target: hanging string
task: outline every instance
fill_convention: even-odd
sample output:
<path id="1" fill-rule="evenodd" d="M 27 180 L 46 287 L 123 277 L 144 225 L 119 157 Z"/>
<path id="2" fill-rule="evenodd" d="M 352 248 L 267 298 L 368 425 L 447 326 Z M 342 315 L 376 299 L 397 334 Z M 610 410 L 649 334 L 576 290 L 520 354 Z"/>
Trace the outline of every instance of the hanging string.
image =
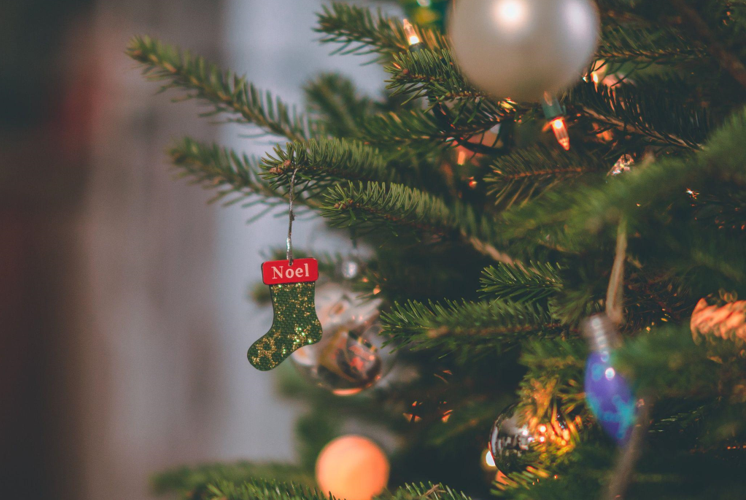
<path id="1" fill-rule="evenodd" d="M 617 456 L 613 474 L 607 486 L 605 500 L 618 500 L 624 497 L 633 477 L 635 466 L 641 455 L 650 422 L 650 414 L 654 399 L 649 395 L 644 394 L 639 397 L 637 421 L 626 446 L 621 450 Z M 626 259 L 627 239 L 627 219 L 623 217 L 620 221 L 617 234 L 616 251 L 606 298 L 606 314 L 615 325 L 623 323 L 623 299 L 624 265 Z"/>
<path id="2" fill-rule="evenodd" d="M 622 218 L 618 227 L 615 257 L 612 269 L 606 297 L 606 314 L 615 325 L 620 325 L 623 321 L 623 294 L 624 272 L 624 264 L 626 259 L 627 239 L 627 226 L 626 219 Z"/>
<path id="3" fill-rule="evenodd" d="M 292 235 L 292 230 L 293 222 L 295 218 L 294 211 L 294 190 L 295 180 L 297 169 L 294 169 L 292 173 L 290 182 L 289 191 L 289 221 L 287 241 L 287 260 L 289 261 L 289 265 L 292 266 L 293 264 Z"/>

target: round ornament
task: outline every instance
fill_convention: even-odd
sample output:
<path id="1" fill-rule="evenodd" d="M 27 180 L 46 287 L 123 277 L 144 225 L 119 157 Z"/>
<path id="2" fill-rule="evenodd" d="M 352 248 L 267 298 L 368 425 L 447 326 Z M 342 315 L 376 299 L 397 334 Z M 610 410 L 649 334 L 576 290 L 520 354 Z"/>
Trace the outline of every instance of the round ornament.
<path id="1" fill-rule="evenodd" d="M 382 449 L 370 440 L 360 436 L 350 435 L 340 437 L 332 441 L 324 447 L 317 459 L 315 472 L 318 485 L 322 492 L 329 493 L 340 499 L 353 500 L 369 500 L 374 496 L 382 492 L 387 485 L 389 474 L 389 462 Z"/>
<path id="2" fill-rule="evenodd" d="M 449 28 L 455 59 L 468 79 L 477 86 L 499 98 L 508 98 L 518 101 L 538 101 L 546 93 L 553 95 L 574 83 L 590 62 L 598 44 L 600 25 L 598 9 L 592 0 L 462 0 L 457 2 L 450 17 Z"/>
<path id="3" fill-rule="evenodd" d="M 522 423 L 521 415 L 517 411 L 516 405 L 511 405 L 495 421 L 490 435 L 489 446 L 496 467 L 505 474 L 523 470 L 534 462 L 530 455 L 536 440 L 527 424 Z"/>
<path id="4" fill-rule="evenodd" d="M 517 405 L 511 405 L 504 410 L 494 423 L 489 440 L 489 449 L 497 469 L 504 474 L 525 471 L 528 467 L 539 468 L 552 462 L 551 456 L 559 456 L 573 450 L 578 438 L 578 431 L 581 421 L 579 416 L 574 419 L 570 419 L 558 409 L 557 401 L 550 403 L 550 411 L 546 418 L 532 421 L 531 423 L 525 422 L 525 418 L 517 409 Z"/>
<path id="5" fill-rule="evenodd" d="M 337 395 L 344 396 L 353 395 L 376 384 L 385 374 L 390 366 L 391 355 L 382 349 L 383 340 L 380 336 L 379 310 L 381 299 L 363 300 L 360 293 L 353 291 L 348 285 L 335 282 L 328 282 L 318 287 L 316 293 L 316 309 L 323 331 L 321 341 L 316 344 L 303 347 L 293 353 L 291 359 L 296 368 L 309 379 Z"/>

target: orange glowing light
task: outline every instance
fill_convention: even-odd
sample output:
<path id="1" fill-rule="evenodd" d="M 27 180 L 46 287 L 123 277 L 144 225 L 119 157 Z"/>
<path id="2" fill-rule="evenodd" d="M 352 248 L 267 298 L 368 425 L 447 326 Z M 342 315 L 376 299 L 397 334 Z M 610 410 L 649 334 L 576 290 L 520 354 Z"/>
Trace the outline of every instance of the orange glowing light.
<path id="1" fill-rule="evenodd" d="M 570 151 L 570 141 L 567 129 L 563 117 L 559 117 L 552 121 L 551 124 L 554 134 L 558 142 L 565 150 Z"/>
<path id="2" fill-rule="evenodd" d="M 539 426 L 539 431 L 542 433 L 546 432 L 547 428 L 546 425 L 543 424 Z"/>
<path id="3" fill-rule="evenodd" d="M 414 28 L 412 24 L 405 18 L 403 21 L 403 29 L 409 43 L 410 47 L 417 44 L 421 42 L 421 41 Z"/>
<path id="4" fill-rule="evenodd" d="M 316 478 L 321 491 L 332 493 L 336 498 L 345 498 L 349 500 L 369 500 L 383 491 L 388 481 L 389 473 L 389 463 L 387 457 L 377 445 L 368 439 L 360 436 L 343 436 L 329 443 L 320 453 L 316 465 Z"/>

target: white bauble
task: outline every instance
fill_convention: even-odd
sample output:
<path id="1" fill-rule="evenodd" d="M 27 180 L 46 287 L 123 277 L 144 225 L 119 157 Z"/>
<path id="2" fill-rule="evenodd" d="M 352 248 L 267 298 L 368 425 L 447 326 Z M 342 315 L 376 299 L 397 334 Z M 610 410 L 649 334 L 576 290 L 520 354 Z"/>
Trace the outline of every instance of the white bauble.
<path id="1" fill-rule="evenodd" d="M 455 59 L 466 76 L 472 83 L 498 98 L 510 98 L 517 101 L 537 101 L 547 92 L 552 95 L 576 82 L 590 62 L 598 44 L 600 25 L 599 13 L 593 0 L 456 0 L 449 27 Z"/>

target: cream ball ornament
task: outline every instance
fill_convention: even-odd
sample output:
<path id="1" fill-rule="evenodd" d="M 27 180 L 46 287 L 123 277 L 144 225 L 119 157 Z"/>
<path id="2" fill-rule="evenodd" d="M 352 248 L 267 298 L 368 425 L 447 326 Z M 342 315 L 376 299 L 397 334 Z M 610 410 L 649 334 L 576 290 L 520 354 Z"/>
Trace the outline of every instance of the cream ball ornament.
<path id="1" fill-rule="evenodd" d="M 457 0 L 450 18 L 449 29 L 455 59 L 464 74 L 473 84 L 497 98 L 509 98 L 516 101 L 538 101 L 546 92 L 553 95 L 576 82 L 590 62 L 598 44 L 600 28 L 599 12 L 593 0 Z"/>

